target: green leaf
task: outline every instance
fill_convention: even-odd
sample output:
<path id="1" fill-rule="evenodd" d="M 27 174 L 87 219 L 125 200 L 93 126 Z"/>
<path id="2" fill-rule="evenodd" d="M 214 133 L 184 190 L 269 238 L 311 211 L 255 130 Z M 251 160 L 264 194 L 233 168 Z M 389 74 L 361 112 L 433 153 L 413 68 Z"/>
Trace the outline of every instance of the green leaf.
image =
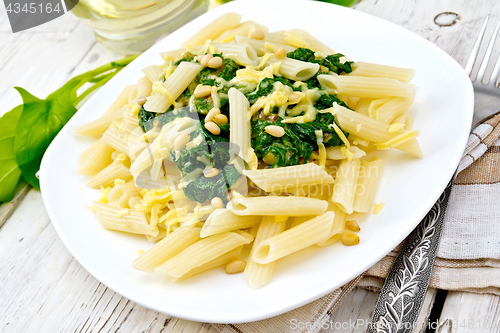
<path id="1" fill-rule="evenodd" d="M 21 171 L 18 167 L 14 150 L 14 138 L 17 125 L 23 110 L 23 106 L 19 105 L 12 110 L 3 115 L 0 119 L 0 202 L 10 201 L 13 197 L 15 193 L 16 187 L 21 177 Z"/>
<path id="2" fill-rule="evenodd" d="M 48 96 L 46 100 L 42 100 L 35 97 L 22 88 L 16 87 L 23 99 L 24 105 L 17 132 L 16 131 L 14 145 L 17 162 L 25 179 L 35 188 L 39 189 L 39 181 L 36 176 L 40 166 L 43 155 L 51 142 L 66 123 L 74 114 L 78 110 L 73 106 L 73 102 L 76 98 L 76 93 L 75 88 L 80 82 L 79 80 L 71 81 L 55 92 Z"/>

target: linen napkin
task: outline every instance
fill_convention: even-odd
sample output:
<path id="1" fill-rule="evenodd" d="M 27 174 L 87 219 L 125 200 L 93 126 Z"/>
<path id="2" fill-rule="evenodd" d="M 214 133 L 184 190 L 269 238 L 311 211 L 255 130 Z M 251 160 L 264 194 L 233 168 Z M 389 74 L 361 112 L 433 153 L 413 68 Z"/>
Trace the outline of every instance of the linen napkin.
<path id="1" fill-rule="evenodd" d="M 490 293 L 500 295 L 500 221 L 500 135 L 500 114 L 477 126 L 470 136 L 463 156 L 460 162 L 446 213 L 441 241 L 430 282 L 431 287 L 449 290 L 456 290 L 480 293 Z M 329 319 L 329 315 L 335 310 L 345 297 L 355 286 L 379 292 L 401 246 L 398 246 L 364 274 L 331 293 L 313 302 L 284 314 L 260 321 L 238 324 L 211 324 L 222 333 L 317 333 L 321 328 L 321 324 Z M 315 324 L 298 330 L 290 321 Z"/>

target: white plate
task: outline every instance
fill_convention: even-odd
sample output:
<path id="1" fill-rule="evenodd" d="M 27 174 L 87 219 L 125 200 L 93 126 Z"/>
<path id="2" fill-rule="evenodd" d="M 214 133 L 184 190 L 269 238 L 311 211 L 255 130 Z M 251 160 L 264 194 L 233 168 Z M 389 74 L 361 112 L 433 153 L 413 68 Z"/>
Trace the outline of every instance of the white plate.
<path id="1" fill-rule="evenodd" d="M 207 13 L 180 29 L 146 52 L 124 69 L 91 98 L 60 132 L 45 154 L 41 169 L 41 183 L 43 199 L 52 222 L 65 245 L 78 261 L 96 278 L 114 291 L 133 301 L 151 309 L 177 317 L 203 322 L 234 323 L 258 320 L 281 314 L 319 298 L 346 283 L 374 264 L 403 240 L 425 215 L 438 197 L 451 177 L 459 161 L 467 139 L 473 110 L 473 92 L 471 83 L 458 64 L 444 52 L 426 40 L 396 25 L 358 11 L 325 3 L 293 0 L 253 0 L 232 2 Z M 359 246 L 347 247 L 338 244 L 325 248 L 316 247 L 307 249 L 278 262 L 273 282 L 258 290 L 250 289 L 242 274 L 228 276 L 221 270 L 214 270 L 175 284 L 158 275 L 148 274 L 133 270 L 131 264 L 138 249 L 146 249 L 151 246 L 144 238 L 102 229 L 95 215 L 87 208 L 99 193 L 84 186 L 85 178 L 76 174 L 78 156 L 92 142 L 74 135 L 71 129 L 98 117 L 126 85 L 134 83 L 142 76 L 140 69 L 151 64 L 161 64 L 160 51 L 174 49 L 199 29 L 226 12 L 237 12 L 242 14 L 244 20 L 254 20 L 269 27 L 271 31 L 300 28 L 308 31 L 334 49 L 356 60 L 414 68 L 417 74 L 412 82 L 417 86 L 417 97 L 411 111 L 415 118 L 415 128 L 421 129 L 419 140 L 425 157 L 420 161 L 397 151 L 385 152 L 386 162 L 375 202 L 385 202 L 385 208 L 377 215 L 370 215 L 361 223 L 360 242 Z"/>

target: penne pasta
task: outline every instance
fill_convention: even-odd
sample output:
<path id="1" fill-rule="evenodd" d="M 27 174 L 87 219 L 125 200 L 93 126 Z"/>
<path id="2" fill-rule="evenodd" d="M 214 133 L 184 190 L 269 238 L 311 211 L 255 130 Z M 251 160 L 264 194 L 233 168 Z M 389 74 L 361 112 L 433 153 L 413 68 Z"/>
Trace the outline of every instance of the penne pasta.
<path id="1" fill-rule="evenodd" d="M 334 105 L 334 109 L 335 115 L 342 129 L 363 139 L 377 143 L 387 142 L 398 135 L 394 133 L 389 133 L 390 125 L 361 114 L 359 114 L 348 109 L 338 105 Z M 417 141 L 413 138 L 393 146 L 395 149 L 402 150 L 420 158 L 422 157 L 422 153 Z"/>
<path id="2" fill-rule="evenodd" d="M 414 86 L 410 84 L 405 84 L 395 79 L 341 75 L 318 75 L 318 80 L 324 89 L 331 89 L 335 92 L 341 95 L 346 95 L 364 98 L 406 97 L 411 97 L 414 93 Z"/>
<path id="3" fill-rule="evenodd" d="M 360 165 L 360 159 L 353 159 L 351 160 L 342 160 L 337 171 L 336 178 L 331 201 L 339 206 L 345 213 L 350 214 L 353 212 L 353 205 L 355 196 L 357 189 L 357 183 Z"/>
<path id="4" fill-rule="evenodd" d="M 326 239 L 331 231 L 335 215 L 336 214 L 330 211 L 308 221 L 302 223 L 292 228 L 264 240 L 257 245 L 251 259 L 258 264 L 268 264 L 296 252 L 322 241 Z"/>
<path id="5" fill-rule="evenodd" d="M 301 81 L 305 81 L 309 79 L 315 75 L 319 71 L 320 65 L 318 64 L 306 62 L 289 58 L 285 58 L 280 61 L 281 63 L 279 70 L 280 74 L 289 79 L 294 80 Z"/>
<path id="6" fill-rule="evenodd" d="M 244 274 L 247 281 L 252 288 L 260 288 L 271 282 L 274 273 L 275 261 L 267 264 L 259 264 L 252 260 L 252 258 L 258 245 L 263 241 L 284 231 L 287 217 L 277 216 L 265 216 L 260 224 L 250 253 L 248 262 L 244 271 Z"/>
<path id="7" fill-rule="evenodd" d="M 232 213 L 224 208 L 220 208 L 222 209 L 217 209 L 212 212 L 207 219 L 204 224 L 201 231 L 201 237 L 203 238 L 217 234 L 235 230 L 248 228 L 252 227 L 258 224 L 261 220 L 261 216 L 239 216 Z"/>
<path id="8" fill-rule="evenodd" d="M 253 241 L 253 237 L 245 232 L 238 231 L 234 232 L 228 232 L 219 234 L 205 238 L 193 244 L 177 255 L 160 266 L 155 269 L 155 271 L 175 278 L 179 278 L 195 268 L 207 263 L 216 258 L 238 247 Z"/>
<path id="9" fill-rule="evenodd" d="M 218 18 L 206 26 L 198 32 L 185 42 L 183 43 L 181 47 L 186 47 L 200 45 L 204 44 L 206 40 L 215 40 L 224 32 L 228 30 L 233 29 L 240 25 L 241 15 L 233 13 L 227 13 Z"/>
<path id="10" fill-rule="evenodd" d="M 199 64 L 188 62 L 181 62 L 172 74 L 167 78 L 163 84 L 160 82 L 155 82 L 152 87 L 153 92 L 144 105 L 144 109 L 151 112 L 163 113 L 172 105 L 179 96 L 188 86 L 194 78 L 198 75 L 202 68 L 203 67 Z"/>
<path id="11" fill-rule="evenodd" d="M 111 156 L 113 152 L 113 149 L 102 142 L 102 139 L 99 139 L 96 141 L 80 155 L 79 163 L 78 174 L 90 176 L 94 175 L 112 163 L 112 159 Z"/>
<path id="12" fill-rule="evenodd" d="M 390 66 L 371 63 L 361 62 L 356 62 L 353 66 L 353 71 L 348 75 L 356 76 L 375 77 L 386 78 L 390 78 L 398 80 L 404 83 L 406 83 L 410 81 L 414 75 L 414 71 L 413 69 Z"/>
<path id="13" fill-rule="evenodd" d="M 139 212 L 132 210 L 128 210 L 108 204 L 95 201 L 92 203 L 92 207 L 96 213 L 102 226 L 107 229 L 139 234 L 143 234 L 151 236 L 156 236 L 159 232 L 157 226 L 150 226 L 144 213 Z M 126 214 L 121 214 L 122 211 Z"/>
<path id="14" fill-rule="evenodd" d="M 245 216 L 253 215 L 270 216 L 268 215 L 294 216 L 317 215 L 322 214 L 326 211 L 328 204 L 326 201 L 317 199 L 302 197 L 290 197 L 268 196 L 265 197 L 235 198 L 228 203 L 227 208 L 229 211 L 236 215 Z"/>
<path id="15" fill-rule="evenodd" d="M 243 246 L 240 246 L 214 259 L 191 270 L 178 278 L 172 278 L 172 282 L 177 282 L 183 280 L 187 278 L 201 273 L 214 268 L 225 265 L 239 258 L 242 252 Z"/>
<path id="16" fill-rule="evenodd" d="M 180 227 L 141 255 L 133 261 L 132 266 L 135 269 L 146 272 L 154 272 L 155 268 L 163 264 L 170 259 L 174 257 L 199 240 L 200 240 L 200 234 L 201 228 L 193 227 Z"/>
<path id="17" fill-rule="evenodd" d="M 360 169 L 357 186 L 359 189 L 355 196 L 353 206 L 353 211 L 358 212 L 365 213 L 369 212 L 372 204 L 376 189 L 376 186 L 380 177 L 383 161 L 380 159 L 376 159 L 371 161 L 362 160 L 361 162 Z"/>
<path id="18" fill-rule="evenodd" d="M 233 129 L 230 133 L 230 142 L 239 147 L 241 157 L 250 164 L 251 157 L 249 154 L 251 147 L 251 133 L 249 113 L 249 103 L 246 97 L 241 92 L 234 88 L 231 88 L 228 93 L 229 103 L 230 125 Z"/>
<path id="19" fill-rule="evenodd" d="M 267 192 L 284 193 L 288 190 L 306 185 L 313 185 L 330 184 L 334 183 L 334 179 L 320 167 L 313 163 L 308 163 L 300 165 L 269 169 L 249 170 L 244 171 L 244 174 L 254 182 L 258 186 Z"/>

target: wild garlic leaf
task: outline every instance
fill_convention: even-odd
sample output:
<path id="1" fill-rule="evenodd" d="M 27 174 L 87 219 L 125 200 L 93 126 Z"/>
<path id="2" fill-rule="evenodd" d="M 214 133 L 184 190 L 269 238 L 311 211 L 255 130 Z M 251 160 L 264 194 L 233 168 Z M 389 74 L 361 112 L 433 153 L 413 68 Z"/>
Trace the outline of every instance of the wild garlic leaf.
<path id="1" fill-rule="evenodd" d="M 50 95 L 44 100 L 39 99 L 32 95 L 24 89 L 16 87 L 23 99 L 24 106 L 15 137 L 15 149 L 17 162 L 25 179 L 35 188 L 39 189 L 39 181 L 36 176 L 40 166 L 43 155 L 51 142 L 66 123 L 74 114 L 78 110 L 73 106 L 73 102 L 76 98 L 76 93 L 74 88 L 79 84 L 79 81 L 70 82 Z"/>
<path id="2" fill-rule="evenodd" d="M 5 114 L 0 119 L 0 202 L 10 201 L 14 197 L 15 190 L 21 176 L 21 171 L 18 166 L 14 149 L 14 138 L 17 125 L 23 110 L 23 106 L 19 105 Z"/>

